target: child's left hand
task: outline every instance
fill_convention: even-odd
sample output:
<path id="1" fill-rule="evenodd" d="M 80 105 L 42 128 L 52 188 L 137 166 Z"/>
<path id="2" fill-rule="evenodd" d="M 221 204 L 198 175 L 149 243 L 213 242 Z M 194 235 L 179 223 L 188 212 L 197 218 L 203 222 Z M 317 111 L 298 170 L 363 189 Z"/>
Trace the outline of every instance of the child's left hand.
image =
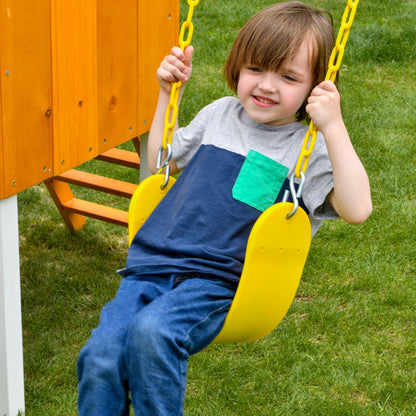
<path id="1" fill-rule="evenodd" d="M 311 117 L 314 124 L 325 136 L 325 132 L 333 126 L 336 127 L 343 123 L 340 105 L 340 95 L 334 83 L 330 81 L 323 81 L 313 89 L 308 100 L 308 105 L 306 106 L 306 110 Z"/>

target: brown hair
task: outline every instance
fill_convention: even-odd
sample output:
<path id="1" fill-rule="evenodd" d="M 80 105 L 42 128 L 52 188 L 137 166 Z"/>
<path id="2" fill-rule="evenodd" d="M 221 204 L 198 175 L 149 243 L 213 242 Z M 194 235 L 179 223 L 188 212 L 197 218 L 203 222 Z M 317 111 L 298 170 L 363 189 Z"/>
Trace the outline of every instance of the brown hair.
<path id="1" fill-rule="evenodd" d="M 253 16 L 240 31 L 234 43 L 224 68 L 224 75 L 232 91 L 237 92 L 240 70 L 247 65 L 255 65 L 266 70 L 278 71 L 282 64 L 292 59 L 296 54 L 300 46 L 307 36 L 311 36 L 313 43 L 313 88 L 325 79 L 329 59 L 335 42 L 332 17 L 328 12 L 318 9 L 313 9 L 300 2 L 294 1 L 278 3 L 265 8 Z M 298 121 L 310 119 L 305 109 L 306 101 L 298 111 L 297 116 Z"/>

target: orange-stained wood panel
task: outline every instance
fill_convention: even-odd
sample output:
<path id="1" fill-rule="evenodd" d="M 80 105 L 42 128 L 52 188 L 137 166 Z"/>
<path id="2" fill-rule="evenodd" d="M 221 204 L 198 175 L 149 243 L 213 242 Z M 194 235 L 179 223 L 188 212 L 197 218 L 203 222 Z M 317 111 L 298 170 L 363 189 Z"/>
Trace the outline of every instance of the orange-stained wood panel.
<path id="1" fill-rule="evenodd" d="M 2 120 L 1 139 L 2 145 L 0 173 L 1 177 L 0 190 L 0 198 L 8 197 L 50 177 L 52 173 L 52 137 L 50 113 L 51 105 L 50 11 L 49 0 L 2 0 L 0 4 L 0 56 L 1 72 L 0 77 L 1 105 L 0 116 Z"/>
<path id="2" fill-rule="evenodd" d="M 147 132 L 150 128 L 158 97 L 159 91 L 159 85 L 156 78 L 156 71 L 161 61 L 169 52 L 172 47 L 178 43 L 179 19 L 179 1 L 175 0 L 167 0 L 160 2 L 152 1 L 140 1 L 138 10 L 139 46 L 138 84 L 139 88 L 138 103 L 138 131 L 139 135 Z"/>
<path id="3" fill-rule="evenodd" d="M 55 175 L 81 164 L 98 155 L 97 119 L 97 0 L 80 1 L 76 0 L 51 0 L 52 66 L 53 104 L 54 160 L 54 171 Z"/>
<path id="4" fill-rule="evenodd" d="M 87 0 L 1 0 L 0 5 L 0 198 L 5 198 L 90 160 L 105 151 L 144 133 L 149 130 L 157 100 L 159 88 L 155 75 L 159 63 L 177 41 L 179 26 L 179 0 Z"/>
<path id="5" fill-rule="evenodd" d="M 99 154 L 130 139 L 138 136 L 137 125 L 137 103 L 139 91 L 137 83 L 138 61 L 138 35 L 137 18 L 138 0 L 124 0 L 112 1 L 98 0 L 97 33 L 98 43 L 97 47 L 98 59 L 98 134 Z"/>

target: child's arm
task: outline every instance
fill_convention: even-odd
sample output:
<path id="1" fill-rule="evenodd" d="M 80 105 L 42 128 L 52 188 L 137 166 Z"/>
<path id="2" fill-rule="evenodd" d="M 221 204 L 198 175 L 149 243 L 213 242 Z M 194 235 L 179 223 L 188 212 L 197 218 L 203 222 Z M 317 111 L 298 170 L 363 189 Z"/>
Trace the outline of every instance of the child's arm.
<path id="1" fill-rule="evenodd" d="M 180 90 L 179 102 L 182 96 L 185 84 L 190 78 L 192 70 L 192 60 L 193 48 L 189 45 L 184 52 L 178 47 L 172 48 L 170 55 L 165 57 L 157 71 L 157 78 L 161 87 L 158 101 L 155 113 L 149 135 L 148 148 L 148 160 L 149 168 L 152 173 L 156 173 L 157 156 L 162 143 L 164 129 L 165 113 L 170 100 L 171 86 L 173 82 L 181 81 L 183 84 Z M 175 162 L 171 159 L 171 174 L 176 173 L 178 170 Z"/>
<path id="2" fill-rule="evenodd" d="M 367 174 L 353 147 L 342 118 L 340 106 L 340 95 L 335 85 L 330 81 L 325 81 L 313 89 L 306 108 L 316 126 L 324 136 L 333 170 L 334 180 L 334 188 L 328 196 L 328 200 L 339 215 L 348 223 L 360 223 L 366 220 L 371 213 L 372 209 L 370 186 Z"/>

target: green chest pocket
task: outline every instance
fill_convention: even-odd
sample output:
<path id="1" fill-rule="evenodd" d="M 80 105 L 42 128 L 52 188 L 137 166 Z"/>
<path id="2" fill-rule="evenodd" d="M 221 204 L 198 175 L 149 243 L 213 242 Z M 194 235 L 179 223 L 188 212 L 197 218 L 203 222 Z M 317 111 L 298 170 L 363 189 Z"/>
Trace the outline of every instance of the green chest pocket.
<path id="1" fill-rule="evenodd" d="M 254 150 L 250 150 L 237 178 L 232 191 L 233 198 L 263 212 L 274 203 L 287 176 L 290 169 Z"/>

